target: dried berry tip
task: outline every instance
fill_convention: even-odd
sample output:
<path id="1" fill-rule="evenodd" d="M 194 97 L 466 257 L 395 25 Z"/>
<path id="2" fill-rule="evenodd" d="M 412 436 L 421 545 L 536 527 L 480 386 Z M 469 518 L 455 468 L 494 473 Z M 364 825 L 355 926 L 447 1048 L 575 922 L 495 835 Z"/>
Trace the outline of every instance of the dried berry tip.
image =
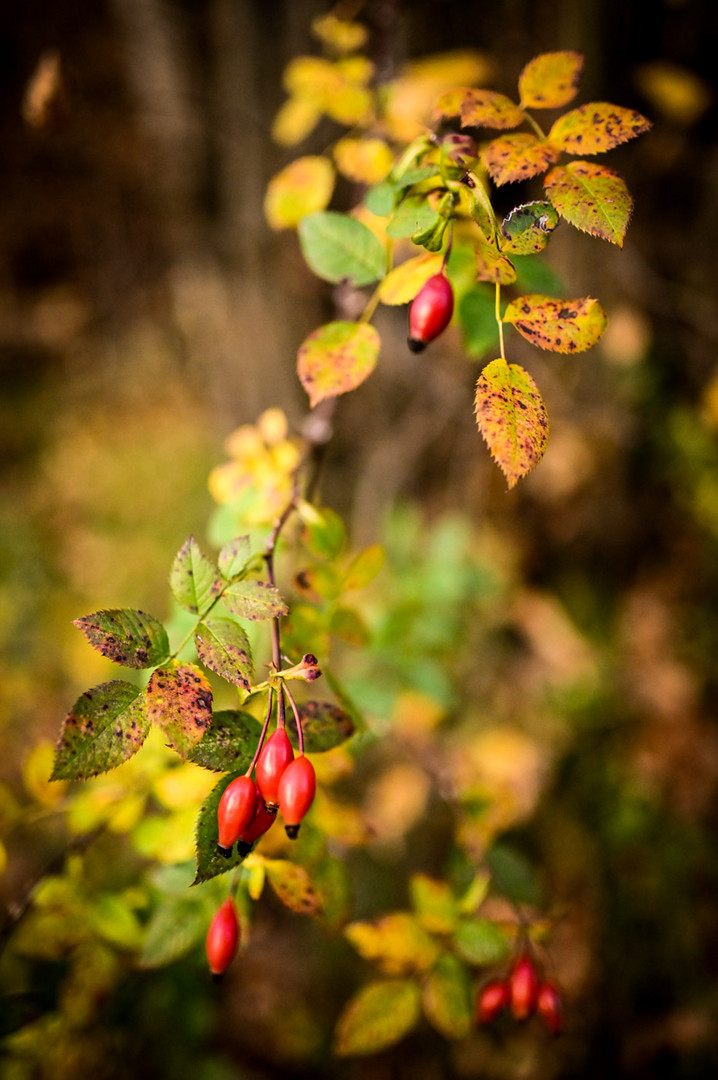
<path id="1" fill-rule="evenodd" d="M 233 849 L 231 845 L 229 847 L 218 844 L 217 847 L 219 854 L 225 858 L 231 858 Z"/>
<path id="2" fill-rule="evenodd" d="M 238 855 L 242 858 L 246 857 L 252 850 L 253 846 L 253 843 L 250 843 L 240 840 L 237 845 L 237 851 Z"/>
<path id="3" fill-rule="evenodd" d="M 409 349 L 413 352 L 417 354 L 424 351 L 426 347 L 426 343 L 422 341 L 410 337 L 407 340 Z"/>
<path id="4" fill-rule="evenodd" d="M 288 837 L 293 840 L 297 839 L 299 831 L 299 825 L 285 825 L 285 831 Z"/>

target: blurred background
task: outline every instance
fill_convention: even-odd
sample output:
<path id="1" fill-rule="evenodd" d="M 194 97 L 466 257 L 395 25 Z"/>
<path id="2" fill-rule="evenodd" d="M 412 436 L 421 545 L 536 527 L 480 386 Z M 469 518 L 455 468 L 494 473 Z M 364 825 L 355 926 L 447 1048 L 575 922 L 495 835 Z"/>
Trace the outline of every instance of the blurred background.
<path id="1" fill-rule="evenodd" d="M 478 48 L 494 64 L 493 86 L 511 95 L 524 62 L 541 51 L 574 48 L 587 56 L 579 101 L 604 100 L 638 109 L 654 121 L 651 133 L 610 154 L 636 201 L 623 251 L 561 226 L 544 257 L 570 295 L 598 296 L 610 318 L 600 346 L 576 359 L 536 352 L 512 337 L 511 358 L 525 364 L 540 386 L 551 420 L 550 446 L 541 465 L 510 494 L 476 431 L 471 404 L 481 356 L 469 358 L 456 329 L 419 362 L 406 351 L 404 311 L 383 309 L 377 320 L 384 342 L 378 371 L 337 408 L 321 497 L 345 517 L 353 545 L 386 544 L 389 576 L 367 603 L 373 646 L 347 663 L 348 682 L 381 731 L 399 720 L 395 746 L 357 769 L 364 785 L 380 770 L 388 806 L 401 820 L 376 857 L 351 852 L 359 916 L 406 904 L 400 883 L 412 868 L 445 874 L 444 823 L 426 774 L 408 753 L 400 721 L 409 700 L 452 717 L 454 741 L 469 722 L 487 738 L 472 745 L 489 792 L 512 792 L 511 810 L 490 829 L 533 866 L 557 916 L 550 959 L 567 1000 L 567 1033 L 558 1043 L 500 1032 L 453 1046 L 424 1031 L 374 1060 L 333 1062 L 326 1042 L 358 960 L 307 920 L 266 905 L 242 972 L 221 997 L 210 990 L 198 960 L 148 972 L 133 964 L 128 932 L 127 958 L 107 976 L 80 978 L 61 948 L 28 964 L 6 953 L 1 983 L 14 1000 L 1 1067 L 9 1078 L 163 1076 L 216 1080 L 279 1076 L 708 1078 L 718 1069 L 718 720 L 714 703 L 718 684 L 718 155 L 715 72 L 718 8 L 711 0 L 507 0 L 500 2 L 370 0 L 345 8 L 373 27 L 372 49 L 384 78 L 429 53 Z M 0 10 L 0 373 L 0 721 L 5 903 L 15 903 L 67 844 L 57 793 L 45 785 L 59 726 L 70 704 L 102 672 L 71 620 L 102 607 L 132 606 L 166 615 L 168 566 L 189 532 L 204 543 L 213 506 L 206 480 L 232 430 L 277 405 L 298 431 L 308 409 L 294 369 L 296 346 L 333 311 L 331 290 L 306 271 L 294 233 L 270 231 L 261 209 L 267 180 L 299 152 L 273 143 L 270 125 L 284 97 L 281 72 L 292 56 L 318 51 L 310 23 L 330 6 L 320 0 L 111 0 L 32 2 Z M 337 134 L 327 120 L 300 146 L 303 153 L 319 153 Z M 105 880 L 121 839 L 99 847 L 93 874 Z M 17 1039 L 24 1029 L 45 1040 L 45 1061 Z M 137 869 L 115 870 L 127 890 Z"/>

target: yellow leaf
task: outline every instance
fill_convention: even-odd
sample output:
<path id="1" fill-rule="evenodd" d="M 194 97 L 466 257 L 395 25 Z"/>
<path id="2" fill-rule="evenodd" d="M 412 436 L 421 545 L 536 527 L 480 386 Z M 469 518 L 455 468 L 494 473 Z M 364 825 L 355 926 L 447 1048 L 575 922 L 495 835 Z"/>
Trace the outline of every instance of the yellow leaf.
<path id="1" fill-rule="evenodd" d="M 434 103 L 441 93 L 459 85 L 467 86 L 492 78 L 494 66 L 490 59 L 478 51 L 467 49 L 433 55 L 413 62 L 403 67 L 398 78 L 388 85 L 384 121 L 390 134 L 400 142 L 409 142 L 423 133 L 427 122 L 431 119 Z"/>
<path id="2" fill-rule="evenodd" d="M 347 1003 L 338 1020 L 335 1033 L 334 1052 L 339 1056 L 349 1056 L 374 1054 L 394 1044 L 415 1027 L 420 1015 L 421 998 L 419 988 L 413 981 L 396 979 L 375 981 L 364 986 Z"/>
<path id="3" fill-rule="evenodd" d="M 500 253 L 494 246 L 486 242 L 480 241 L 475 246 L 477 274 L 477 280 L 487 282 L 497 283 L 506 285 L 511 284 L 516 280 L 516 270 L 508 258 Z"/>
<path id="4" fill-rule="evenodd" d="M 494 91 L 479 89 L 468 91 L 461 105 L 461 123 L 463 127 L 484 126 L 503 130 L 516 127 L 524 121 L 525 117 L 520 107 L 504 95 Z"/>
<path id="5" fill-rule="evenodd" d="M 373 371 L 379 354 L 380 339 L 376 330 L 369 324 L 338 321 L 322 326 L 308 336 L 299 348 L 297 368 L 300 379 L 309 396 L 312 407 L 322 400 L 353 390 L 363 382 Z"/>
<path id="6" fill-rule="evenodd" d="M 297 144 L 310 134 L 315 127 L 321 116 L 321 111 L 311 99 L 297 95 L 292 95 L 281 105 L 274 118 L 271 130 L 272 139 L 281 146 L 292 146 Z"/>
<path id="7" fill-rule="evenodd" d="M 636 82 L 641 91 L 650 102 L 668 118 L 678 123 L 688 125 L 695 123 L 711 104 L 712 98 L 711 90 L 704 80 L 688 69 L 664 61 L 655 61 L 640 66 L 636 74 Z"/>
<path id="8" fill-rule="evenodd" d="M 492 140 L 482 153 L 482 158 L 492 178 L 497 185 L 524 180 L 544 172 L 558 159 L 558 151 L 531 133 L 515 133 Z"/>
<path id="9" fill-rule="evenodd" d="M 358 183 L 373 184 L 383 179 L 392 167 L 394 156 L 390 147 L 384 140 L 377 138 L 359 138 L 345 137 L 337 142 L 334 148 L 334 160 L 339 171 L 348 178 Z"/>
<path id="10" fill-rule="evenodd" d="M 651 127 L 651 123 L 637 111 L 605 102 L 592 102 L 573 109 L 559 117 L 552 126 L 547 140 L 558 149 L 570 154 L 593 154 L 605 152 L 645 132 Z"/>
<path id="11" fill-rule="evenodd" d="M 343 932 L 360 956 L 377 964 L 383 973 L 390 975 L 401 975 L 428 971 L 436 961 L 440 951 L 439 947 L 433 938 L 422 926 L 418 919 L 409 912 L 394 912 L 372 921 L 359 921 L 349 924 Z"/>
<path id="12" fill-rule="evenodd" d="M 382 303 L 389 305 L 402 305 L 411 301 L 430 277 L 440 272 L 443 260 L 443 254 L 424 253 L 407 260 L 390 271 L 379 286 L 379 297 Z"/>
<path id="13" fill-rule="evenodd" d="M 566 104 L 574 98 L 578 88 L 584 60 L 581 54 L 573 51 L 546 52 L 536 57 L 525 66 L 519 78 L 519 92 L 522 106 L 532 108 L 555 108 Z"/>
<path id="14" fill-rule="evenodd" d="M 333 193 L 335 178 L 334 169 L 331 162 L 323 156 L 305 156 L 295 160 L 269 180 L 264 202 L 265 217 L 270 227 L 276 230 L 296 227 L 306 215 L 325 209 Z"/>
<path id="15" fill-rule="evenodd" d="M 366 27 L 359 23 L 353 21 L 341 19 L 331 13 L 313 19 L 311 26 L 313 34 L 337 53 L 347 53 L 361 49 L 367 39 L 368 33 Z"/>

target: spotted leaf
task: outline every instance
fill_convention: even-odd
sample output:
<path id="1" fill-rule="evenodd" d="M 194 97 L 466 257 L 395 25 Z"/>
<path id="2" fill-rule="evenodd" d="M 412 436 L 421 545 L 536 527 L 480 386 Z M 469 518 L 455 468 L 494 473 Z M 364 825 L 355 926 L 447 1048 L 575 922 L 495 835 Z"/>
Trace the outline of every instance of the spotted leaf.
<path id="1" fill-rule="evenodd" d="M 293 862 L 282 859 L 265 859 L 265 867 L 268 879 L 274 891 L 283 904 L 291 910 L 300 914 L 317 914 L 320 908 L 320 899 L 306 870 Z"/>
<path id="2" fill-rule="evenodd" d="M 475 398 L 475 409 L 478 428 L 496 462 L 504 473 L 510 489 L 539 462 L 544 453 L 548 436 L 548 420 L 544 404 L 535 383 L 529 374 L 519 365 L 509 364 L 501 357 L 490 362 L 484 369 L 477 382 Z"/>
<path id="3" fill-rule="evenodd" d="M 519 93 L 522 106 L 528 108 L 555 108 L 563 106 L 572 100 L 577 92 L 584 62 L 583 55 L 573 51 L 559 51 L 540 54 L 526 64 L 519 78 Z"/>
<path id="4" fill-rule="evenodd" d="M 461 127 L 488 127 L 501 130 L 514 128 L 521 124 L 525 118 L 522 109 L 507 97 L 495 91 L 480 89 L 469 89 L 463 98 L 460 109 Z"/>
<path id="5" fill-rule="evenodd" d="M 206 678 L 194 664 L 173 662 L 154 671 L 146 690 L 146 712 L 150 720 L 162 730 L 170 746 L 184 759 L 204 735 L 211 722 L 212 691 Z"/>
<path id="6" fill-rule="evenodd" d="M 485 241 L 480 241 L 475 245 L 476 267 L 476 277 L 478 281 L 497 283 L 505 285 L 512 284 L 516 279 L 516 271 L 513 265 L 507 257 L 497 250 L 497 248 Z"/>
<path id="7" fill-rule="evenodd" d="M 254 621 L 261 621 L 287 614 L 288 609 L 279 591 L 273 586 L 267 582 L 251 579 L 245 579 L 230 584 L 223 594 L 222 601 L 228 610 L 238 617 Z"/>
<path id="8" fill-rule="evenodd" d="M 244 629 L 234 620 L 217 617 L 209 617 L 199 626 L 195 635 L 195 644 L 199 658 L 204 665 L 228 681 L 249 690 L 253 675 L 253 665 L 250 644 Z"/>
<path id="9" fill-rule="evenodd" d="M 173 595 L 178 604 L 189 612 L 196 614 L 204 610 L 218 594 L 221 588 L 221 583 L 217 569 L 208 557 L 202 553 L 194 537 L 190 535 L 176 556 L 170 572 L 170 587 Z"/>
<path id="10" fill-rule="evenodd" d="M 633 200 L 623 180 L 613 170 L 584 161 L 578 161 L 553 168 L 545 178 L 544 187 L 548 198 L 562 217 L 575 227 L 592 235 L 622 246 L 633 206 Z"/>
<path id="11" fill-rule="evenodd" d="M 115 768 L 131 757 L 142 745 L 149 729 L 149 721 L 144 711 L 141 689 L 126 682 L 115 680 L 100 685 L 83 693 L 65 718 L 57 745 L 52 780 L 84 780 Z"/>
<path id="12" fill-rule="evenodd" d="M 501 224 L 501 252 L 519 255 L 535 254 L 543 250 L 558 222 L 558 214 L 554 207 L 548 202 L 535 201 L 517 207 L 509 213 Z"/>
<path id="13" fill-rule="evenodd" d="M 421 1007 L 421 993 L 416 983 L 410 979 L 387 979 L 371 982 L 363 986 L 346 1004 L 337 1022 L 335 1033 L 334 1050 L 337 1055 L 343 1057 L 375 1054 L 397 1043 L 415 1027 L 420 1017 Z"/>
<path id="14" fill-rule="evenodd" d="M 340 395 L 356 388 L 373 372 L 379 355 L 380 337 L 374 327 L 366 323 L 335 321 L 318 328 L 305 339 L 298 351 L 297 365 L 298 375 L 308 395 L 312 407 L 322 400 Z"/>
<path id="15" fill-rule="evenodd" d="M 492 178 L 497 185 L 520 181 L 541 174 L 557 161 L 559 152 L 545 141 L 530 133 L 515 133 L 494 139 L 483 149 L 482 158 Z"/>
<path id="16" fill-rule="evenodd" d="M 244 772 L 251 762 L 259 739 L 261 727 L 254 717 L 243 711 L 230 709 L 217 711 L 213 715 L 210 727 L 200 741 L 190 752 L 188 759 L 206 769 L 218 772 Z"/>
<path id="17" fill-rule="evenodd" d="M 517 298 L 508 305 L 503 317 L 504 322 L 514 325 L 521 335 L 538 348 L 561 353 L 577 353 L 585 351 L 594 345 L 602 335 L 607 324 L 607 317 L 599 301 L 591 298 L 582 298 L 574 300 L 559 300 L 539 295 L 530 295 Z"/>
<path id="18" fill-rule="evenodd" d="M 76 619 L 73 624 L 79 628 L 93 647 L 104 656 L 116 663 L 130 668 L 141 669 L 153 667 L 165 661 L 169 655 L 169 642 L 164 626 L 152 616 L 136 609 L 107 609 Z"/>
<path id="19" fill-rule="evenodd" d="M 651 127 L 651 123 L 637 111 L 603 102 L 591 102 L 578 107 L 564 114 L 555 121 L 549 132 L 548 141 L 559 150 L 571 154 L 593 154 L 605 152 L 645 132 Z"/>

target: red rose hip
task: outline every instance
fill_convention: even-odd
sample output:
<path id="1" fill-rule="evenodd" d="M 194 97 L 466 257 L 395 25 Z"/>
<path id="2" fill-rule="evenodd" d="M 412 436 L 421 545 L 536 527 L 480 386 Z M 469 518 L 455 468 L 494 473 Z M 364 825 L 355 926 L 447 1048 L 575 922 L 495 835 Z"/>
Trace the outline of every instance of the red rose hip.
<path id="1" fill-rule="evenodd" d="M 441 334 L 449 324 L 454 310 L 454 296 L 451 284 L 442 272 L 429 278 L 412 301 L 409 311 L 409 325 L 408 344 L 410 349 L 417 353 L 423 351 L 427 344 Z"/>
<path id="2" fill-rule="evenodd" d="M 509 985 L 507 981 L 502 979 L 493 979 L 483 985 L 477 996 L 476 1005 L 476 1019 L 479 1024 L 488 1024 L 507 1007 L 509 1000 Z"/>
<path id="3" fill-rule="evenodd" d="M 538 990 L 538 978 L 534 964 L 530 956 L 524 952 L 518 958 L 509 977 L 510 1001 L 511 1012 L 515 1019 L 524 1020 L 532 1013 L 535 1007 Z"/>
<path id="4" fill-rule="evenodd" d="M 247 776 L 239 776 L 230 782 L 222 794 L 217 811 L 218 825 L 218 847 L 221 854 L 230 858 L 233 846 L 244 830 L 251 822 L 254 816 L 257 797 L 257 788 L 254 780 Z"/>
<path id="5" fill-rule="evenodd" d="M 220 980 L 236 954 L 239 943 L 239 924 L 234 901 L 229 897 L 219 908 L 211 921 L 206 938 L 206 954 L 210 970 L 215 981 Z"/>
<path id="6" fill-rule="evenodd" d="M 279 781 L 278 792 L 279 807 L 285 824 L 285 830 L 290 839 L 296 839 L 300 823 L 310 808 L 314 799 L 316 788 L 316 779 L 314 767 L 305 756 L 301 755 L 293 760 L 286 768 Z"/>
<path id="7" fill-rule="evenodd" d="M 255 775 L 258 788 L 268 810 L 276 810 L 279 804 L 278 797 L 278 786 L 282 774 L 294 757 L 293 749 L 284 728 L 276 729 L 264 744 L 257 763 Z"/>
<path id="8" fill-rule="evenodd" d="M 557 1035 L 561 1032 L 563 1024 L 563 1003 L 558 990 L 551 982 L 545 981 L 539 986 L 536 1001 L 536 1010 L 551 1033 Z"/>

